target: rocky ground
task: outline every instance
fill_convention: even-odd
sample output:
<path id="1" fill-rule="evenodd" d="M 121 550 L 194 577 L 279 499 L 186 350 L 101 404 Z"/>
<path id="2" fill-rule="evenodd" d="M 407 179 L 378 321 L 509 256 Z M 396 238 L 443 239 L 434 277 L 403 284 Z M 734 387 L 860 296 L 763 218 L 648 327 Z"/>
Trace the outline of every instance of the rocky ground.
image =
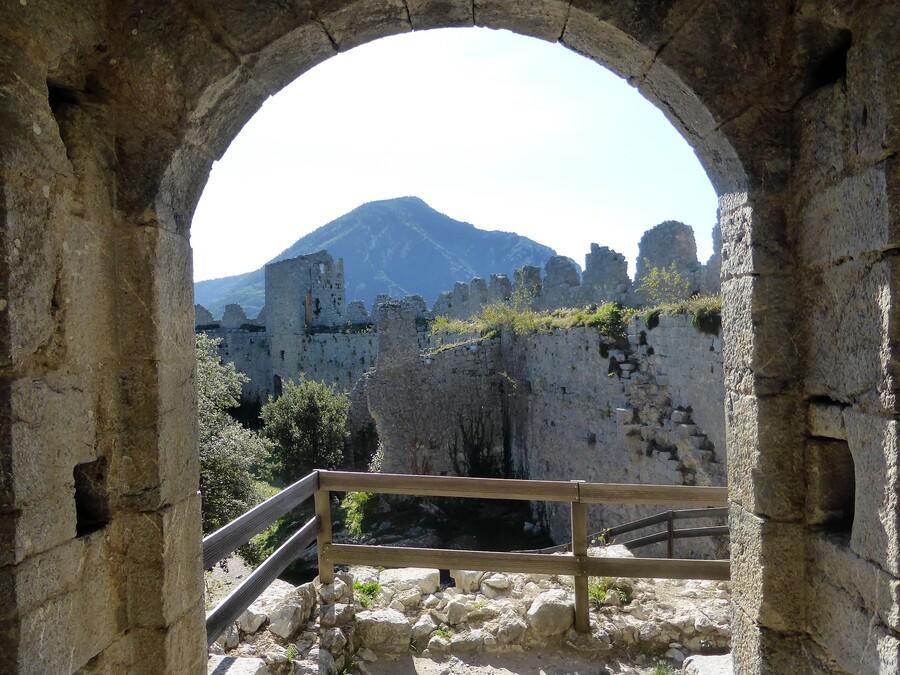
<path id="1" fill-rule="evenodd" d="M 730 645 L 730 584 L 724 582 L 614 579 L 594 580 L 590 633 L 580 634 L 573 630 L 574 610 L 571 578 L 548 575 L 486 573 L 454 570 L 452 584 L 441 584 L 438 570 L 404 569 L 394 571 L 355 566 L 327 586 L 314 582 L 296 587 L 277 580 L 217 643 L 212 651 L 230 657 L 239 657 L 245 670 L 225 669 L 218 659 L 211 662 L 211 672 L 267 674 L 356 673 L 363 675 L 418 673 L 432 675 L 530 673 L 675 673 L 692 653 L 726 653 Z M 591 555 L 632 555 L 620 546 L 592 549 Z"/>

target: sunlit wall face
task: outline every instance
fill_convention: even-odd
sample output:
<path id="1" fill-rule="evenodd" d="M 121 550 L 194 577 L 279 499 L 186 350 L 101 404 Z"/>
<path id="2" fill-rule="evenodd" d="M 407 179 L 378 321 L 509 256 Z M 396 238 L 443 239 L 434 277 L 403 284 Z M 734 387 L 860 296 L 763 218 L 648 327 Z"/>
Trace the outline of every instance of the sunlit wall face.
<path id="1" fill-rule="evenodd" d="M 264 104 L 214 166 L 192 223 L 195 280 L 226 276 L 256 269 L 305 234 L 368 201 L 414 194 L 443 213 L 481 228 L 514 231 L 549 246 L 582 264 L 592 241 L 613 248 L 627 256 L 632 277 L 641 233 L 663 220 L 680 220 L 695 228 L 701 262 L 712 254 L 711 231 L 716 218 L 717 196 L 692 150 L 659 110 L 615 74 L 563 47 L 503 31 L 468 28 L 411 33 L 378 40 L 338 55 L 307 72 Z"/>

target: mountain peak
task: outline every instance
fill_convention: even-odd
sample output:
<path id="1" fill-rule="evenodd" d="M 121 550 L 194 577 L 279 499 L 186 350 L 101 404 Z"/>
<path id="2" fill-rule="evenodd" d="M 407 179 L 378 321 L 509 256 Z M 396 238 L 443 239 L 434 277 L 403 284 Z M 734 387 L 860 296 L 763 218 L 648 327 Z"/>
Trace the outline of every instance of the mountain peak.
<path id="1" fill-rule="evenodd" d="M 451 290 L 455 282 L 500 273 L 511 275 L 522 265 L 541 265 L 556 251 L 513 233 L 480 230 L 471 224 L 455 220 L 435 210 L 418 196 L 405 196 L 365 203 L 346 214 L 304 236 L 269 262 L 275 262 L 326 249 L 335 259 L 343 258 L 348 301 L 361 300 L 370 306 L 378 294 L 387 294 L 397 298 L 417 293 L 432 303 L 441 292 Z M 264 301 L 264 276 L 262 268 L 248 274 L 195 284 L 196 301 L 218 316 L 227 304 L 234 302 L 242 305 L 248 316 L 256 316 Z"/>

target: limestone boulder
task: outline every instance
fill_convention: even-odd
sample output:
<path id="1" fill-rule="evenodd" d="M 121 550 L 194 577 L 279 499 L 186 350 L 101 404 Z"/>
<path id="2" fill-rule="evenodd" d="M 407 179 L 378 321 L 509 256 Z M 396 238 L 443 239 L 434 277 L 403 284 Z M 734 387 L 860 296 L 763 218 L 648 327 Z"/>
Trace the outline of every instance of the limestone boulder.
<path id="1" fill-rule="evenodd" d="M 324 628 L 337 627 L 344 626 L 354 619 L 355 615 L 355 608 L 353 604 L 335 604 L 331 605 L 324 605 L 320 607 L 319 616 L 319 623 Z"/>
<path id="2" fill-rule="evenodd" d="M 269 671 L 264 661 L 260 658 L 230 657 L 218 655 L 212 655 L 207 662 L 207 675 L 268 675 Z"/>
<path id="3" fill-rule="evenodd" d="M 377 653 L 392 654 L 405 654 L 409 648 L 411 633 L 411 627 L 404 614 L 391 609 L 360 612 L 357 616 L 356 635 L 359 646 L 371 649 Z"/>
<path id="4" fill-rule="evenodd" d="M 310 618 L 313 609 L 315 605 L 315 594 L 312 584 L 305 584 L 296 588 L 294 593 L 284 598 L 269 615 L 269 631 L 285 639 L 289 639 L 298 632 Z"/>
<path id="5" fill-rule="evenodd" d="M 237 621 L 239 627 L 241 631 L 247 634 L 253 634 L 263 625 L 268 618 L 267 614 L 258 604 L 252 604 L 241 615 Z"/>
<path id="6" fill-rule="evenodd" d="M 565 591 L 558 589 L 543 592 L 535 599 L 527 613 L 526 618 L 533 633 L 537 636 L 549 636 L 564 633 L 574 624 L 574 602 Z"/>
<path id="7" fill-rule="evenodd" d="M 451 570 L 450 575 L 454 580 L 457 588 L 464 592 L 470 593 L 478 591 L 482 579 L 486 574 L 482 571 L 458 570 Z"/>
<path id="8" fill-rule="evenodd" d="M 520 643 L 525 634 L 528 625 L 516 614 L 512 612 L 506 612 L 500 616 L 496 636 L 499 643 L 505 645 L 517 644 Z"/>
<path id="9" fill-rule="evenodd" d="M 731 653 L 724 655 L 696 655 L 688 656 L 684 662 L 682 671 L 683 675 L 730 675 L 734 672 Z"/>
<path id="10" fill-rule="evenodd" d="M 420 594 L 425 595 L 437 592 L 440 587 L 440 572 L 436 569 L 402 568 L 385 570 L 379 575 L 379 583 L 384 587 L 390 588 L 396 593 L 416 588 Z"/>

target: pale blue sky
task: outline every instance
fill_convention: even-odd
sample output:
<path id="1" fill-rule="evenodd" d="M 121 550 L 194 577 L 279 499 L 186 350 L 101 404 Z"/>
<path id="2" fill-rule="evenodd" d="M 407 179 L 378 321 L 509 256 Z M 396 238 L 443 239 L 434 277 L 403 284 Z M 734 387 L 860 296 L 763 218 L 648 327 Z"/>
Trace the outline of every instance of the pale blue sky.
<path id="1" fill-rule="evenodd" d="M 681 220 L 695 228 L 701 262 L 709 257 L 717 203 L 714 190 L 690 147 L 657 109 L 613 73 L 559 45 L 490 29 L 449 29 L 396 36 L 369 43 L 327 60 L 269 99 L 235 139 L 221 161 L 215 163 L 192 223 L 195 280 L 226 276 L 256 269 L 307 233 L 368 201 L 415 194 L 439 211 L 483 229 L 513 231 L 547 245 L 583 264 L 591 242 L 609 246 L 627 256 L 632 277 L 640 234 L 665 219 Z"/>

